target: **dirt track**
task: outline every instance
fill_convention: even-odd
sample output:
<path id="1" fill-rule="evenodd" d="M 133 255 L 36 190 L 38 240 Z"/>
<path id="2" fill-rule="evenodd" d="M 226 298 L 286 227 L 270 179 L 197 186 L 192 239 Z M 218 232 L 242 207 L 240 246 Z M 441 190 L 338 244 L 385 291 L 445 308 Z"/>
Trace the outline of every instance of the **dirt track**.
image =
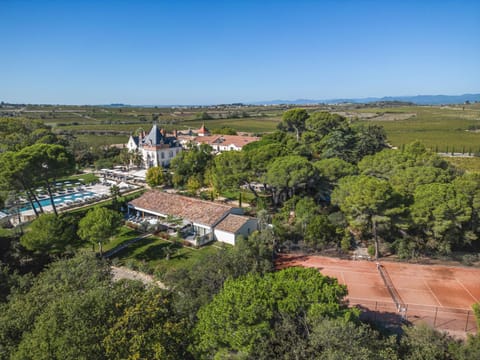
<path id="1" fill-rule="evenodd" d="M 153 276 L 140 272 L 129 269 L 124 267 L 120 267 L 112 266 L 113 280 L 116 281 L 123 279 L 136 280 L 140 281 L 147 285 L 151 285 L 150 284 L 158 286 L 163 289 L 167 289 L 165 285 L 162 282 L 155 280 Z"/>

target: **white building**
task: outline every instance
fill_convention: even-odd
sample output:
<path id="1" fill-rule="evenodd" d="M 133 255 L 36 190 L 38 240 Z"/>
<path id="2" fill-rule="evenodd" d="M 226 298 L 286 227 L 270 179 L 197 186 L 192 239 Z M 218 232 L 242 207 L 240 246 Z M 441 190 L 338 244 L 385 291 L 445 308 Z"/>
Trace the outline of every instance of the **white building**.
<path id="1" fill-rule="evenodd" d="M 165 129 L 159 129 L 155 123 L 147 136 L 144 132 L 136 136 L 131 135 L 127 143 L 127 149 L 130 151 L 140 151 L 143 159 L 143 164 L 146 169 L 154 166 L 160 166 L 164 167 L 169 165 L 171 160 L 182 150 L 181 144 L 177 140 L 176 136 L 167 136 Z"/>
<path id="2" fill-rule="evenodd" d="M 257 219 L 243 216 L 243 209 L 227 205 L 169 193 L 163 192 L 156 190 L 152 190 L 147 192 L 140 197 L 128 203 L 128 209 L 129 215 L 136 215 L 141 218 L 155 218 L 160 221 L 167 219 L 170 217 L 180 219 L 183 225 L 190 225 L 191 236 L 187 236 L 185 240 L 189 241 L 196 245 L 202 245 L 211 241 L 215 240 L 233 245 L 235 245 L 235 240 L 238 235 L 242 235 L 247 236 L 257 229 Z"/>
<path id="3" fill-rule="evenodd" d="M 217 241 L 227 243 L 231 245 L 235 245 L 236 237 L 242 235 L 246 238 L 253 232 L 258 229 L 258 221 L 254 218 L 250 218 L 246 216 L 238 215 L 231 213 L 215 226 L 214 231 L 214 236 Z"/>

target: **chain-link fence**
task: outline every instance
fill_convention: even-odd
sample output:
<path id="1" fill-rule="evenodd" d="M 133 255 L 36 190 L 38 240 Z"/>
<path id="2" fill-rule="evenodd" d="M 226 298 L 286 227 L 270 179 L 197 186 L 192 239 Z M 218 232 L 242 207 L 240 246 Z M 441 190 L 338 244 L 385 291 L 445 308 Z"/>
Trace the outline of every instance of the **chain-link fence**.
<path id="1" fill-rule="evenodd" d="M 386 324 L 395 324 L 410 323 L 414 324 L 423 322 L 436 329 L 450 331 L 472 333 L 477 332 L 477 324 L 474 314 L 472 310 L 414 304 L 404 304 L 404 309 L 398 310 L 397 305 L 393 302 L 382 302 L 363 299 L 349 298 L 349 305 L 359 308 L 362 312 L 361 317 L 366 320 Z"/>

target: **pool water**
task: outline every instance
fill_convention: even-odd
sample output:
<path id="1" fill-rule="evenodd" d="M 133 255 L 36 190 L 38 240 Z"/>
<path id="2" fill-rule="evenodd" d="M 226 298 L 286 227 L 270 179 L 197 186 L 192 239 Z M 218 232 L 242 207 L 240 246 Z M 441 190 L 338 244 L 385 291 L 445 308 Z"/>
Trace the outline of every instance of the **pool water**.
<path id="1" fill-rule="evenodd" d="M 59 196 L 53 198 L 55 205 L 63 204 L 67 201 L 74 201 L 78 199 L 82 199 L 86 197 L 92 196 L 97 194 L 90 191 L 81 191 L 83 192 L 71 193 Z M 38 201 L 42 207 L 51 205 L 51 202 L 49 197 Z M 30 204 L 24 204 L 25 206 L 20 209 L 21 212 L 29 210 L 33 209 L 32 208 Z M 37 209 L 39 208 L 38 204 L 34 201 L 34 205 Z"/>

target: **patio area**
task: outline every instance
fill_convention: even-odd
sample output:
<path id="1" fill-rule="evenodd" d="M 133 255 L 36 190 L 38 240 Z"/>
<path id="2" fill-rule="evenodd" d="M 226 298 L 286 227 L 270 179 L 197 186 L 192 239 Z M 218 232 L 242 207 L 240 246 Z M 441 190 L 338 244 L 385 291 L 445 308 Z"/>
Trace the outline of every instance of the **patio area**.
<path id="1" fill-rule="evenodd" d="M 126 220 L 127 225 L 129 225 L 134 228 L 141 231 L 154 233 L 159 232 L 165 232 L 171 237 L 178 237 L 189 242 L 193 245 L 202 245 L 210 239 L 210 233 L 200 235 L 195 229 L 195 227 L 193 223 L 187 220 L 183 219 L 164 218 L 159 216 L 143 216 L 140 212 L 135 215 L 129 215 Z"/>
<path id="2" fill-rule="evenodd" d="M 102 184 L 84 185 L 79 182 L 69 182 L 55 183 L 52 189 L 53 198 L 56 209 L 61 212 L 74 208 L 91 204 L 108 199 L 110 196 L 110 187 Z M 8 213 L 11 217 L 10 222 L 14 225 L 18 225 L 19 222 L 26 222 L 35 219 L 36 215 L 30 204 L 23 198 L 19 198 L 23 203 L 18 211 Z M 45 213 L 53 212 L 50 198 L 44 188 L 37 188 L 36 193 L 41 207 Z M 37 203 L 33 203 L 38 212 L 40 208 Z"/>

